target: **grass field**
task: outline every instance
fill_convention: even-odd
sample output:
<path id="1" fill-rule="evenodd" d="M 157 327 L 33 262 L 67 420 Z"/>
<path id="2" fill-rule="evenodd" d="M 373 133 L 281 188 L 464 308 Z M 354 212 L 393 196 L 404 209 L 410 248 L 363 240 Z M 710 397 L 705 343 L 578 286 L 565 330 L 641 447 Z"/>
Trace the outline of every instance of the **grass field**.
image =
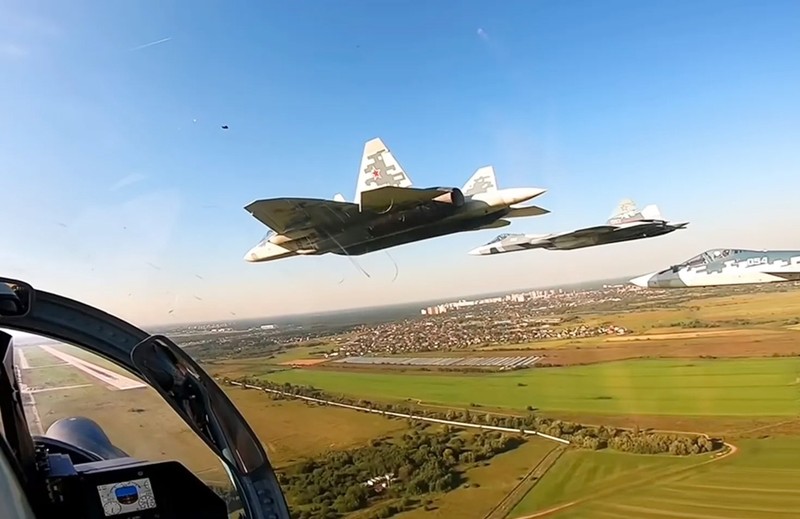
<path id="1" fill-rule="evenodd" d="M 345 409 L 327 406 L 318 406 L 295 400 L 272 401 L 262 391 L 226 388 L 227 393 L 265 444 L 271 461 L 278 467 L 326 452 L 366 444 L 370 439 L 393 435 L 408 430 L 405 420 L 388 420 L 380 416 L 363 413 L 355 413 Z"/>
<path id="2" fill-rule="evenodd" d="M 739 452 L 725 459 L 693 467 L 679 467 L 682 460 L 643 465 L 623 458 L 642 458 L 633 455 L 611 454 L 615 461 L 603 456 L 607 453 L 573 452 L 570 459 L 560 461 L 542 480 L 509 517 L 520 518 L 558 505 L 576 503 L 548 516 L 562 519 L 622 517 L 653 518 L 679 517 L 705 519 L 752 518 L 776 517 L 781 518 L 796 517 L 800 504 L 800 467 L 796 464 L 800 453 L 800 439 L 788 437 L 756 440 L 743 440 L 738 444 Z M 617 469 L 617 475 L 608 476 Z"/>
<path id="3" fill-rule="evenodd" d="M 695 319 L 707 322 L 734 322 L 738 320 L 748 320 L 751 324 L 781 326 L 785 320 L 800 317 L 800 290 L 792 290 L 784 292 L 775 292 L 713 297 L 691 300 L 655 310 L 641 310 L 629 312 L 619 312 L 589 316 L 583 320 L 588 324 L 595 324 L 607 321 L 639 331 L 669 327 L 675 323 Z"/>
<path id="4" fill-rule="evenodd" d="M 605 451 L 598 452 L 574 450 L 568 450 L 556 464 L 510 513 L 512 517 L 525 515 L 561 504 L 574 501 L 596 492 L 625 485 L 634 481 L 640 481 L 645 478 L 657 478 L 664 474 L 670 474 L 677 468 L 692 467 L 711 456 L 682 458 L 667 456 L 648 456 Z"/>
<path id="5" fill-rule="evenodd" d="M 784 359 L 754 359 L 694 360 L 690 362 L 677 360 L 636 360 L 552 369 L 544 368 L 490 375 L 445 375 L 370 373 L 351 373 L 305 369 L 280 372 L 265 376 L 270 381 L 312 385 L 328 391 L 373 399 L 397 400 L 410 399 L 436 404 L 466 406 L 472 403 L 494 408 L 524 409 L 530 405 L 542 411 L 561 411 L 594 413 L 725 416 L 786 416 L 800 414 L 800 358 Z"/>

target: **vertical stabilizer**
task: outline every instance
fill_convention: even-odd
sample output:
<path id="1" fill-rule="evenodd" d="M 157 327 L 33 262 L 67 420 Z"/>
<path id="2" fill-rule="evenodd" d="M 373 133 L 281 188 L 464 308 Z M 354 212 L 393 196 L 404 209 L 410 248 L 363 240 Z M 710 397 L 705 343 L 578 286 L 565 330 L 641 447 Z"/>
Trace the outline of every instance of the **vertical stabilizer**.
<path id="1" fill-rule="evenodd" d="M 354 201 L 360 205 L 362 192 L 386 186 L 403 187 L 412 187 L 412 182 L 398 162 L 380 138 L 376 138 L 366 142 L 363 151 Z"/>
<path id="2" fill-rule="evenodd" d="M 333 198 L 334 201 L 339 202 L 346 202 L 345 198 L 344 197 L 341 193 L 336 193 Z"/>
<path id="3" fill-rule="evenodd" d="M 465 196 L 469 196 L 497 191 L 497 185 L 495 173 L 492 166 L 486 166 L 478 169 L 463 186 L 462 191 Z"/>
<path id="4" fill-rule="evenodd" d="M 614 211 L 607 221 L 608 224 L 613 225 L 637 219 L 641 219 L 635 202 L 630 199 L 622 199 L 619 203 Z"/>
<path id="5" fill-rule="evenodd" d="M 651 204 L 642 209 L 640 213 L 643 219 L 652 220 L 664 220 L 657 205 Z"/>

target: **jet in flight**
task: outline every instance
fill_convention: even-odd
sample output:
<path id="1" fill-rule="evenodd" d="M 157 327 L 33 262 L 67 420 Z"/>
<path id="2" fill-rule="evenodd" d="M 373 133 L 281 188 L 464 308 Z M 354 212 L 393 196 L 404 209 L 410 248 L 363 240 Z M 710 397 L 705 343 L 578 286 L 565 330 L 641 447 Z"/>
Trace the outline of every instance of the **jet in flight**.
<path id="1" fill-rule="evenodd" d="M 367 141 L 364 146 L 354 203 L 348 202 L 338 193 L 333 200 L 308 198 L 275 198 L 255 201 L 245 207 L 254 217 L 271 229 L 260 243 L 245 254 L 244 259 L 249 262 L 262 262 L 298 255 L 319 255 L 329 253 L 341 255 L 360 255 L 408 243 L 465 231 L 502 227 L 511 224 L 506 218 L 541 215 L 550 212 L 540 207 L 518 205 L 545 193 L 545 188 L 520 188 L 498 189 L 494 169 L 490 166 L 479 168 L 461 189 L 453 187 L 417 188 L 380 138 Z"/>
<path id="2" fill-rule="evenodd" d="M 501 234 L 489 242 L 470 251 L 470 255 L 491 255 L 531 249 L 569 250 L 664 235 L 687 226 L 689 222 L 672 223 L 663 219 L 657 205 L 649 205 L 639 211 L 633 201 L 625 198 L 618 206 L 605 225 L 594 226 L 568 232 L 549 234 Z"/>
<path id="3" fill-rule="evenodd" d="M 645 288 L 675 288 L 783 282 L 800 280 L 800 250 L 765 250 L 761 251 L 740 249 L 712 249 L 679 264 L 655 273 L 648 274 L 629 280 L 632 284 Z"/>

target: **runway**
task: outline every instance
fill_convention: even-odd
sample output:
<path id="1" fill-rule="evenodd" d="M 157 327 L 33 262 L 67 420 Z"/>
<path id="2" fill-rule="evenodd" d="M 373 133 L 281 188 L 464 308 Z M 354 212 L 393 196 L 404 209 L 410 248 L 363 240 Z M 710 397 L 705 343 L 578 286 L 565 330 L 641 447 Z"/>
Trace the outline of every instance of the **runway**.
<path id="1" fill-rule="evenodd" d="M 147 387 L 147 385 L 141 382 L 96 365 L 63 352 L 50 346 L 40 345 L 38 347 L 68 364 L 88 374 L 104 383 L 112 386 L 117 390 L 126 390 Z"/>

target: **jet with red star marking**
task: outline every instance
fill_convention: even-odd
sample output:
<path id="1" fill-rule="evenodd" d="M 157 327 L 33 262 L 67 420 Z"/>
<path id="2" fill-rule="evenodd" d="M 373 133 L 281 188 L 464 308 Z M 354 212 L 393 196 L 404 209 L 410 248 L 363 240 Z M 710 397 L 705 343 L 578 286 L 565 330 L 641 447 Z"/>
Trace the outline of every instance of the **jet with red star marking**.
<path id="1" fill-rule="evenodd" d="M 511 224 L 507 218 L 543 215 L 550 211 L 534 205 L 524 206 L 519 205 L 542 194 L 547 190 L 539 188 L 516 188 L 498 189 L 493 166 L 480 167 L 462 188 L 450 187 L 415 188 L 405 171 L 380 138 L 374 138 L 364 145 L 354 203 L 348 202 L 338 193 L 333 200 L 306 198 L 280 198 L 257 200 L 244 208 L 270 229 L 262 241 L 245 254 L 244 259 L 249 262 L 263 262 L 298 255 L 319 255 L 329 253 L 341 255 L 360 255 L 404 244 L 465 231 L 499 228 Z"/>

